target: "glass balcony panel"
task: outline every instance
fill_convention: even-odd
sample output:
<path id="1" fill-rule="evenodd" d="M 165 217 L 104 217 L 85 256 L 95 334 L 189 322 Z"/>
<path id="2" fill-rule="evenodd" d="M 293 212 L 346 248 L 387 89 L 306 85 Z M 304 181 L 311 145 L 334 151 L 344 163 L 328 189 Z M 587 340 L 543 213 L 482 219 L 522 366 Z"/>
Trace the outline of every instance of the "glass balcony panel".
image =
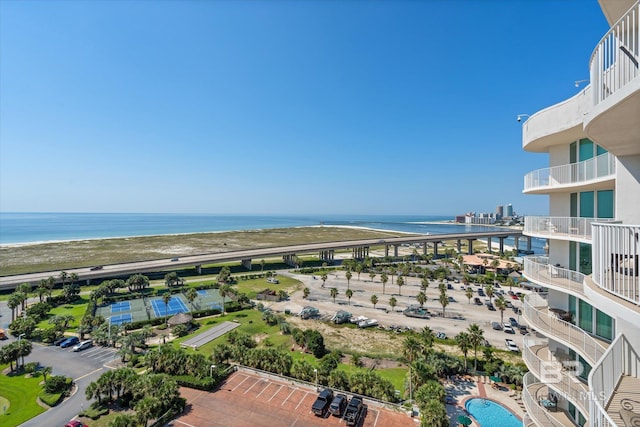
<path id="1" fill-rule="evenodd" d="M 583 185 L 590 182 L 604 180 L 613 178 L 615 174 L 615 156 L 608 152 L 584 161 L 541 169 L 530 172 L 524 178 L 524 192 L 547 190 Z"/>

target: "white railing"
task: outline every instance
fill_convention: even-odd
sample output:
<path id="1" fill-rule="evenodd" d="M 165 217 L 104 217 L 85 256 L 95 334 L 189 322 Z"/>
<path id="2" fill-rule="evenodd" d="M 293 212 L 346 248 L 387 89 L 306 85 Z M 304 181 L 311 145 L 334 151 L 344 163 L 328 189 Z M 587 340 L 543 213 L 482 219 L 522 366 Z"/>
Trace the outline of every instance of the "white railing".
<path id="1" fill-rule="evenodd" d="M 561 217 L 532 216 L 525 217 L 524 233 L 528 236 L 532 234 L 549 238 L 561 238 L 574 239 L 591 240 L 592 236 L 592 223 L 597 222 L 611 222 L 615 221 L 614 219 L 602 218 Z"/>
<path id="2" fill-rule="evenodd" d="M 611 177 L 615 174 L 615 156 L 608 152 L 584 161 L 541 169 L 533 171 L 525 175 L 524 180 L 524 192 L 539 189 L 546 189 L 581 184 L 598 179 L 603 179 Z"/>
<path id="3" fill-rule="evenodd" d="M 590 83 L 593 89 L 593 100 L 595 106 L 624 87 L 640 75 L 639 68 L 640 57 L 639 53 L 640 33 L 640 0 L 621 18 L 611 28 L 600 41 L 592 54 L 590 62 Z"/>
<path id="4" fill-rule="evenodd" d="M 624 335 L 619 335 L 610 346 L 599 363 L 594 367 L 589 376 L 589 382 L 590 388 L 593 393 L 593 398 L 590 403 L 591 422 L 590 426 L 605 427 L 615 427 L 618 425 L 611 418 L 605 409 L 609 405 L 616 390 L 618 384 L 623 375 L 629 375 L 637 378 L 640 373 L 640 358 Z"/>
<path id="5" fill-rule="evenodd" d="M 640 279 L 639 275 L 640 259 L 640 225 L 606 224 L 598 223 L 593 225 L 593 281 L 601 288 L 606 291 L 635 304 L 640 304 Z"/>
<path id="6" fill-rule="evenodd" d="M 583 286 L 584 274 L 565 268 L 555 265 L 550 265 L 548 257 L 534 256 L 524 257 L 524 268 L 523 273 L 526 278 L 543 286 L 558 288 L 564 290 L 568 290 L 583 294 Z"/>
<path id="7" fill-rule="evenodd" d="M 530 390 L 530 387 L 535 388 L 536 385 L 541 384 L 537 379 L 530 371 L 523 376 L 523 390 L 522 394 L 525 407 L 529 416 L 537 426 L 552 427 L 565 427 L 561 422 L 554 417 L 544 408 L 539 403 L 539 399 L 547 397 L 545 396 L 536 396 L 534 391 Z"/>
<path id="8" fill-rule="evenodd" d="M 559 341 L 563 342 L 575 350 L 593 366 L 602 356 L 605 350 L 604 346 L 583 330 L 576 326 L 568 322 L 559 319 L 556 314 L 548 309 L 548 302 L 539 294 L 533 293 L 526 296 L 524 302 L 524 310 L 523 314 L 528 323 L 538 331 Z"/>
<path id="9" fill-rule="evenodd" d="M 541 347 L 546 347 L 544 351 L 551 352 L 548 348 L 548 340 L 536 337 L 534 332 L 524 336 L 523 354 L 523 358 L 530 371 L 539 378 L 545 378 L 544 383 L 561 394 L 563 398 L 570 401 L 580 409 L 583 414 L 587 414 L 589 409 L 588 400 L 589 395 L 587 387 L 578 379 L 573 370 L 569 370 L 563 365 L 561 361 L 554 359 L 544 359 L 538 356 L 534 351 L 534 347 L 541 351 Z"/>

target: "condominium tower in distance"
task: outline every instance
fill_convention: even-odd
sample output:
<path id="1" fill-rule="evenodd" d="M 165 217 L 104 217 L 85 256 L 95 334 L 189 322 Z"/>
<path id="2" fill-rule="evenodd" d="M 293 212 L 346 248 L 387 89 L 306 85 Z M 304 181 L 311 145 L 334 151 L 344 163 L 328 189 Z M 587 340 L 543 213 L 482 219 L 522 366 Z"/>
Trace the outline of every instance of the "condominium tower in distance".
<path id="1" fill-rule="evenodd" d="M 525 174 L 524 193 L 549 195 L 549 216 L 525 217 L 524 235 L 548 239 L 548 257 L 533 256 L 524 258 L 524 274 L 528 280 L 542 286 L 547 292 L 529 294 L 524 301 L 523 319 L 536 331 L 524 336 L 523 357 L 529 371 L 525 376 L 522 397 L 527 413 L 524 420 L 524 426 L 595 426 L 600 427 L 640 425 L 640 282 L 639 278 L 640 230 L 640 2 L 636 0 L 598 0 L 610 27 L 590 56 L 583 59 L 590 69 L 590 81 L 575 96 L 530 115 L 523 125 L 523 149 L 529 152 L 548 154 L 550 167 Z M 567 46 L 550 46 L 549 49 L 565 49 Z"/>

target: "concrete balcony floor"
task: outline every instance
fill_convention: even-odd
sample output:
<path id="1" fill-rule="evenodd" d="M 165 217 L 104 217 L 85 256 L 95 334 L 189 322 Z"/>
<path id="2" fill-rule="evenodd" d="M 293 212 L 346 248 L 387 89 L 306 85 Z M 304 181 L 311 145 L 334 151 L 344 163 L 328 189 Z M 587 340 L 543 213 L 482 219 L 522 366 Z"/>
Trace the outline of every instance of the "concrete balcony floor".
<path id="1" fill-rule="evenodd" d="M 547 268 L 538 268 L 528 274 L 526 268 L 524 271 L 524 276 L 528 279 L 543 286 L 548 287 L 550 286 L 559 289 L 572 291 L 584 296 L 583 285 L 581 282 L 574 281 L 561 277 L 560 271 L 557 267 L 546 265 Z"/>
<path id="2" fill-rule="evenodd" d="M 618 426 L 631 426 L 640 425 L 640 378 L 629 376 L 623 376 L 620 382 L 614 391 L 609 404 L 606 409 L 607 413 Z"/>
<path id="3" fill-rule="evenodd" d="M 532 411 L 530 416 L 534 422 L 546 427 L 549 426 L 554 426 L 572 427 L 576 425 L 566 411 L 559 409 L 555 412 L 549 411 L 541 407 L 535 409 L 536 416 L 534 416 Z M 549 388 L 545 385 L 541 383 L 535 383 L 528 386 L 528 391 L 537 403 L 542 399 L 546 399 L 549 394 Z"/>

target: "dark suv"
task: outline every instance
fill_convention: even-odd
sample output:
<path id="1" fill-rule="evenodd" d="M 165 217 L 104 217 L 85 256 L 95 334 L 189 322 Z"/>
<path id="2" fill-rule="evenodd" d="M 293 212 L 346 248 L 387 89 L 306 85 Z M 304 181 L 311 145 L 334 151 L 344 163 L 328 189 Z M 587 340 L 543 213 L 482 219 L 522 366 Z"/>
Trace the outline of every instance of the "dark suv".
<path id="1" fill-rule="evenodd" d="M 347 403 L 347 396 L 341 393 L 335 396 L 329 408 L 329 412 L 334 416 L 341 417 L 343 412 L 346 407 Z"/>

